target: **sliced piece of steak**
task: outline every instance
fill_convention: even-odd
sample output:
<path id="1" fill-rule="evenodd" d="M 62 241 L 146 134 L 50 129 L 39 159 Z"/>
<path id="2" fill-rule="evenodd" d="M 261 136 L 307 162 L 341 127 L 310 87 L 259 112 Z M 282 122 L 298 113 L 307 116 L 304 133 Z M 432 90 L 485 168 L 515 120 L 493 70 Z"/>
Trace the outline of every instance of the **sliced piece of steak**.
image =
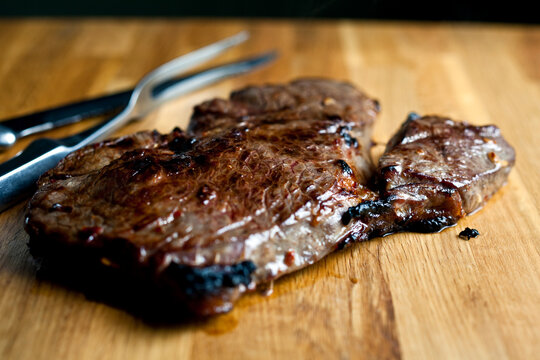
<path id="1" fill-rule="evenodd" d="M 389 142 L 385 152 L 379 160 L 378 179 L 381 190 L 381 199 L 373 202 L 365 202 L 351 208 L 344 216 L 344 223 L 348 223 L 354 218 L 368 224 L 371 230 L 371 236 L 384 235 L 392 232 L 405 230 L 423 232 L 433 232 L 456 223 L 458 219 L 479 209 L 507 180 L 508 175 L 515 161 L 515 151 L 502 137 L 498 128 L 492 125 L 479 127 L 437 116 L 420 116 L 411 114 L 398 132 Z"/>
<path id="2" fill-rule="evenodd" d="M 373 166 L 369 157 L 371 128 L 378 110 L 378 104 L 348 84 L 326 80 L 308 79 L 281 86 L 250 87 L 232 94 L 230 100 L 213 100 L 197 107 L 187 134 L 177 131 L 167 135 L 144 132 L 84 148 L 72 154 L 41 178 L 38 191 L 30 202 L 27 214 L 27 230 L 31 236 L 30 246 L 34 254 L 59 261 L 63 258 L 83 258 L 85 263 L 103 264 L 149 284 L 154 284 L 163 292 L 183 301 L 196 313 L 209 314 L 227 311 L 239 295 L 256 284 L 270 280 L 313 263 L 333 250 L 352 233 L 367 235 L 364 223 L 354 221 L 344 227 L 340 218 L 346 210 L 360 201 L 376 199 L 376 194 L 365 186 L 373 174 Z"/>

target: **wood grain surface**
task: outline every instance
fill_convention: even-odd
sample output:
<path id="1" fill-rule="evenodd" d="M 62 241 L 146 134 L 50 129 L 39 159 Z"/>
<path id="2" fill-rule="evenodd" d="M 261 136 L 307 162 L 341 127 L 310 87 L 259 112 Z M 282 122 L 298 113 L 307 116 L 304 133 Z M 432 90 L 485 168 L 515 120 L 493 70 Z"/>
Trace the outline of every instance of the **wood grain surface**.
<path id="1" fill-rule="evenodd" d="M 167 104 L 139 122 L 124 127 L 120 134 L 155 128 L 165 132 L 187 124 L 193 106 L 206 98 L 227 96 L 232 89 L 255 83 L 287 81 L 302 76 L 324 76 L 348 80 L 380 100 L 383 109 L 375 129 L 374 140 L 383 145 L 410 111 L 444 114 L 479 125 L 495 123 L 517 151 L 517 162 L 507 185 L 479 212 L 459 222 L 457 226 L 436 234 L 402 233 L 362 243 L 328 257 L 313 266 L 275 282 L 273 295 L 252 294 L 243 298 L 232 312 L 211 319 L 166 325 L 155 325 L 116 307 L 85 298 L 85 294 L 39 277 L 26 245 L 28 237 L 24 231 L 24 203 L 0 215 L 0 359 L 363 359 L 534 359 L 540 351 L 540 27 L 522 26 L 354 22 L 305 22 L 257 20 L 138 19 L 4 20 L 0 20 L 0 118 L 18 115 L 75 100 L 131 87 L 145 72 L 174 57 L 244 29 L 251 30 L 252 40 L 226 53 L 212 65 L 275 48 L 280 52 L 279 60 L 269 67 L 204 89 Z M 481 236 L 466 242 L 456 235 L 467 226 L 479 229 Z M 89 125 L 79 124 L 48 133 L 52 138 L 74 132 Z M 1 161 L 21 150 L 30 139 L 25 139 L 15 149 L 1 155 Z"/>

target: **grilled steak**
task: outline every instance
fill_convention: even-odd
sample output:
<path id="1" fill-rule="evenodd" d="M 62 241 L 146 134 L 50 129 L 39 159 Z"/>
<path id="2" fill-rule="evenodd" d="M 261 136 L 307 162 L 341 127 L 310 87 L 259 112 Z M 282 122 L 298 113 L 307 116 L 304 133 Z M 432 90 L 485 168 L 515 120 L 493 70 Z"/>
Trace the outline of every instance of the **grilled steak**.
<path id="1" fill-rule="evenodd" d="M 495 127 L 475 127 L 435 117 L 411 118 L 391 141 L 376 170 L 369 157 L 371 128 L 378 110 L 378 103 L 347 84 L 328 80 L 308 79 L 281 85 L 250 87 L 233 93 L 229 100 L 216 99 L 197 106 L 186 134 L 178 129 L 164 136 L 156 132 L 144 132 L 86 147 L 70 155 L 40 179 L 39 188 L 30 203 L 27 214 L 27 229 L 33 254 L 60 262 L 67 257 L 83 264 L 99 264 L 153 287 L 155 291 L 185 303 L 193 312 L 204 315 L 227 311 L 242 292 L 312 263 L 347 243 L 406 229 L 434 231 L 454 223 L 460 217 L 478 208 L 505 180 L 513 160 L 513 151 L 502 139 Z M 379 189 L 370 186 L 377 177 Z"/>
<path id="2" fill-rule="evenodd" d="M 82 254 L 150 281 L 183 300 L 197 313 L 206 314 L 230 310 L 232 301 L 248 288 L 310 264 L 332 251 L 356 225 L 342 226 L 341 214 L 362 199 L 374 199 L 376 194 L 364 186 L 372 175 L 374 167 L 369 159 L 370 131 L 378 108 L 377 103 L 347 84 L 320 80 L 302 80 L 283 86 L 252 87 L 232 94 L 230 100 L 214 100 L 197 107 L 187 135 L 177 130 L 168 135 L 144 132 L 84 148 L 70 155 L 39 180 L 39 189 L 30 203 L 27 220 L 33 252 L 47 257 L 56 254 Z"/>
<path id="3" fill-rule="evenodd" d="M 446 118 L 435 116 L 421 117 L 412 112 L 397 134 L 392 137 L 379 161 L 377 180 L 379 184 L 380 199 L 363 202 L 347 211 L 343 217 L 343 222 L 347 224 L 353 219 L 369 224 L 370 236 L 383 235 L 398 231 L 434 232 L 456 223 L 458 219 L 479 209 L 504 184 L 515 161 L 515 154 L 513 149 L 502 137 L 498 128 L 492 125 L 478 127 Z"/>

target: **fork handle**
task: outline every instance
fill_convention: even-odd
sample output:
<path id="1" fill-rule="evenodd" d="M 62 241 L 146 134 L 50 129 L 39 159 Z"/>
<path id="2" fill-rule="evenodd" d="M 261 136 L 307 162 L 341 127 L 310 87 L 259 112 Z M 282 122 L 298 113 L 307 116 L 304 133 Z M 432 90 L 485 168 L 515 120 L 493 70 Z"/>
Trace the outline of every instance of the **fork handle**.
<path id="1" fill-rule="evenodd" d="M 56 140 L 43 138 L 34 141 L 18 155 L 0 165 L 0 213 L 26 197 L 35 189 L 36 182 L 42 174 L 53 167 L 72 150 Z"/>

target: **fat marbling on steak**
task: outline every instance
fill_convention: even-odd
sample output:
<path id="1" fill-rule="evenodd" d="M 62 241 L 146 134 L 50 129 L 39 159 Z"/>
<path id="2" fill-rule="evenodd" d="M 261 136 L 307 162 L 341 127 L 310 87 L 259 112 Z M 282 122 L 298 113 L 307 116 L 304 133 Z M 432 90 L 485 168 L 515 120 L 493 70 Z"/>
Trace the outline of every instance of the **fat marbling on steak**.
<path id="1" fill-rule="evenodd" d="M 31 236 L 30 246 L 34 254 L 60 262 L 65 257 L 80 257 L 86 263 L 100 264 L 154 286 L 157 291 L 184 303 L 196 314 L 210 314 L 228 311 L 240 294 L 263 283 L 306 266 L 347 243 L 405 229 L 434 231 L 449 225 L 483 203 L 505 180 L 513 159 L 513 151 L 502 139 L 495 127 L 475 127 L 435 117 L 408 120 L 391 141 L 377 171 L 369 158 L 371 130 L 379 104 L 348 84 L 329 80 L 305 79 L 282 85 L 253 86 L 233 93 L 229 100 L 215 99 L 197 106 L 186 134 L 178 129 L 164 136 L 156 132 L 143 132 L 89 146 L 71 154 L 39 180 L 39 188 L 30 203 L 27 214 L 27 230 Z M 451 135 L 452 141 L 444 143 L 444 133 Z M 373 178 L 378 178 L 376 187 L 372 186 Z M 476 150 L 465 155 L 471 146 Z M 441 157 L 453 157 L 453 162 Z"/>

